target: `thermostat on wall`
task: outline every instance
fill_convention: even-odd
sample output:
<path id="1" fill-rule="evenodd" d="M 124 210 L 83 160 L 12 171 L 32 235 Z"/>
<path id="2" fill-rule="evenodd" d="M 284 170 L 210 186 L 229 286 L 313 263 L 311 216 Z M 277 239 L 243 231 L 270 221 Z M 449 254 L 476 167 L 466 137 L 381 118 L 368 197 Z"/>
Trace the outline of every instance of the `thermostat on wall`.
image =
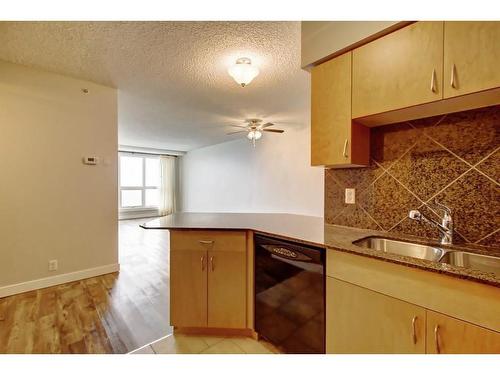
<path id="1" fill-rule="evenodd" d="M 99 158 L 95 156 L 89 156 L 87 157 L 83 157 L 83 163 L 89 165 L 94 165 L 98 164 L 99 160 Z"/>

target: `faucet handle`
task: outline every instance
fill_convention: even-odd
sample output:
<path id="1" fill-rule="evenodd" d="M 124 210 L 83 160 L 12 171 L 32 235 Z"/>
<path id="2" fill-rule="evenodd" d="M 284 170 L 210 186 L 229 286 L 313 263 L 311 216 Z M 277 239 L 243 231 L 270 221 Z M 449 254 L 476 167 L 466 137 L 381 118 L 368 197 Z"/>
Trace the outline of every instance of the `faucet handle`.
<path id="1" fill-rule="evenodd" d="M 421 220 L 422 216 L 421 212 L 417 210 L 411 210 L 410 212 L 409 210 L 409 215 L 408 215 L 410 219 L 415 220 Z"/>

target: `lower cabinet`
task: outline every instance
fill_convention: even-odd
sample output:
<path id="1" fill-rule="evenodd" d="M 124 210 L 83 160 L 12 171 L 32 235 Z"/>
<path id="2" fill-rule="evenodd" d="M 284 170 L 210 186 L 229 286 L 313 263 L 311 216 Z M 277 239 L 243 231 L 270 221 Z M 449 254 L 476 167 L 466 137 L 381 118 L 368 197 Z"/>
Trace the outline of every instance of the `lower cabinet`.
<path id="1" fill-rule="evenodd" d="M 182 250 L 180 251 L 171 251 L 170 258 L 170 322 L 172 326 L 189 327 L 207 327 L 207 278 L 206 261 L 207 255 L 205 250 Z"/>
<path id="2" fill-rule="evenodd" d="M 500 333 L 495 332 L 436 312 L 427 311 L 427 352 L 435 354 L 487 354 L 500 353 Z"/>
<path id="3" fill-rule="evenodd" d="M 478 353 L 500 353 L 500 333 L 417 306 L 331 277 L 327 277 L 327 322 L 326 327 L 327 353 L 412 353 L 455 354 Z"/>
<path id="4" fill-rule="evenodd" d="M 208 306 L 207 323 L 209 327 L 228 328 L 246 328 L 246 252 L 226 251 L 208 251 L 209 266 L 208 271 Z"/>
<path id="5" fill-rule="evenodd" d="M 170 321 L 172 326 L 179 327 L 242 328 L 246 328 L 247 291 L 246 286 L 247 271 L 246 250 L 246 232 L 229 232 L 191 231 L 171 231 L 170 273 Z"/>
<path id="6" fill-rule="evenodd" d="M 333 278 L 327 277 L 327 299 L 326 312 L 327 316 L 326 333 L 327 340 L 326 345 L 326 353 L 425 353 L 425 309 Z"/>

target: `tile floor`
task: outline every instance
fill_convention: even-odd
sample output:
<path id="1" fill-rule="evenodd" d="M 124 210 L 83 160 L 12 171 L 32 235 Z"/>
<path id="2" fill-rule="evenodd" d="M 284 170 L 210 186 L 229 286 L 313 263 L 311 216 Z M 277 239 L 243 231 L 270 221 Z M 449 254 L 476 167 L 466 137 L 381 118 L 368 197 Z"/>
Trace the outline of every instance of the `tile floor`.
<path id="1" fill-rule="evenodd" d="M 132 352 L 129 354 L 279 354 L 279 351 L 272 345 L 262 340 L 258 341 L 247 337 L 235 337 L 207 336 L 178 334 L 172 334 Z"/>

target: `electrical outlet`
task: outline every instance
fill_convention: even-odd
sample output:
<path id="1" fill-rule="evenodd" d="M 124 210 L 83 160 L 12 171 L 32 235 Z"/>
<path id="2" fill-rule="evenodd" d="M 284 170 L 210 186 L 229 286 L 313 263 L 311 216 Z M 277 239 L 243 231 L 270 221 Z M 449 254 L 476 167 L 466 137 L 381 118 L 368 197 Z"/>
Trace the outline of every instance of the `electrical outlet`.
<path id="1" fill-rule="evenodd" d="M 353 188 L 346 188 L 345 191 L 345 203 L 348 204 L 354 204 L 355 202 L 355 189 Z"/>
<path id="2" fill-rule="evenodd" d="M 54 271 L 58 269 L 58 261 L 56 260 L 49 260 L 48 265 L 48 270 L 50 271 Z"/>

